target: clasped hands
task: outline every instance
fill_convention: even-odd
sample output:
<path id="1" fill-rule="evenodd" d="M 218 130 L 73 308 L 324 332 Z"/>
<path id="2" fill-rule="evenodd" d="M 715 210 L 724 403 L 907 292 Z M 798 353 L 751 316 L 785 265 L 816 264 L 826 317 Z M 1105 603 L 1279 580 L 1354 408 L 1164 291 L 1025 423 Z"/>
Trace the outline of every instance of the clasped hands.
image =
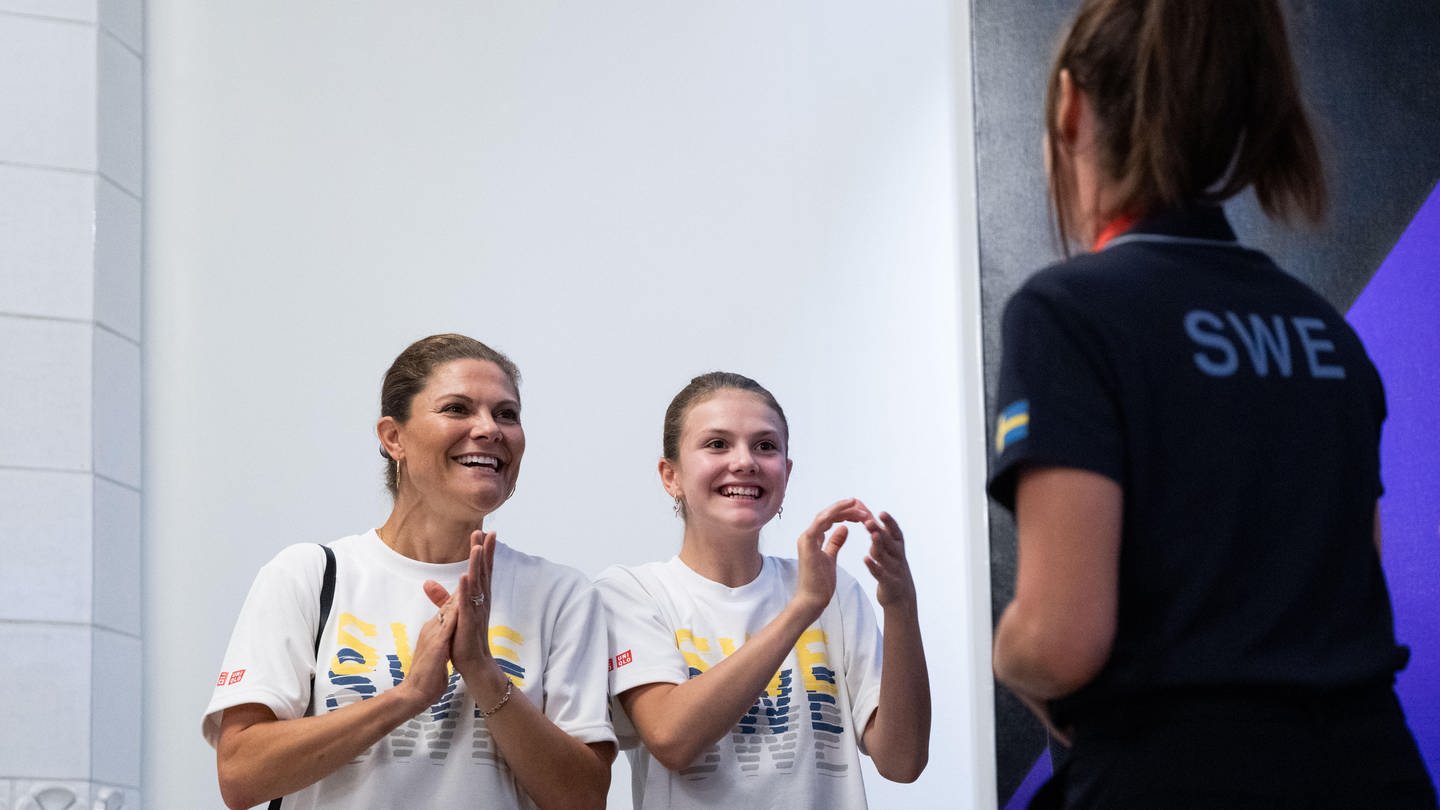
<path id="1" fill-rule="evenodd" d="M 431 703 L 439 699 L 448 685 L 451 665 L 465 681 L 469 692 L 477 702 L 486 705 L 489 698 L 497 698 L 505 692 L 507 680 L 491 655 L 488 638 L 491 598 L 491 583 L 496 545 L 496 533 L 477 530 L 471 532 L 468 567 L 453 592 L 434 580 L 424 582 L 426 596 L 438 607 L 436 615 L 424 623 L 417 639 L 409 670 L 402 684 L 416 690 Z"/>

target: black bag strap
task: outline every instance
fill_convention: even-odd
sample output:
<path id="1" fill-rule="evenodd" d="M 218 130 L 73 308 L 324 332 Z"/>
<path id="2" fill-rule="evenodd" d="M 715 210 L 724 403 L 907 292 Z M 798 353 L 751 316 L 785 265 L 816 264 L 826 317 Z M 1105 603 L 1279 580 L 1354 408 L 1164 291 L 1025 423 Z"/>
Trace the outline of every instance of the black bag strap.
<path id="1" fill-rule="evenodd" d="M 325 555 L 325 563 L 319 602 L 319 613 L 314 644 L 314 650 L 317 660 L 316 665 L 318 669 L 318 654 L 324 631 L 332 607 L 336 577 L 336 560 L 333 550 L 328 546 L 322 544 L 321 547 Z M 273 799 L 268 806 L 268 810 L 280 810 L 283 797 Z M 312 670 L 311 682 L 312 704 L 315 675 Z M 307 706 L 306 717 L 312 713 Z"/>
<path id="2" fill-rule="evenodd" d="M 334 552 L 329 546 L 321 545 L 326 558 L 319 605 L 320 609 L 314 644 L 315 655 L 318 655 L 324 629 L 332 606 L 336 579 L 336 562 Z M 312 692 L 313 690 L 313 674 L 312 676 Z"/>

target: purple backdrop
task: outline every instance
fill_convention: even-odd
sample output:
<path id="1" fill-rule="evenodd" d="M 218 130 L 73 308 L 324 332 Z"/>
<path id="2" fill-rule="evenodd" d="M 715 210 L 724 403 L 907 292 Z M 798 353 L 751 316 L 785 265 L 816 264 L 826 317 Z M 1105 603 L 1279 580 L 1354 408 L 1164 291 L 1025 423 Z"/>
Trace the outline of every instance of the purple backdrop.
<path id="1" fill-rule="evenodd" d="M 1397 638 L 1412 649 L 1411 663 L 1398 677 L 1397 688 L 1433 779 L 1440 774 L 1440 577 L 1440 432 L 1433 427 L 1440 410 L 1440 271 L 1440 188 L 1436 187 L 1348 313 L 1348 319 L 1362 337 L 1386 387 L 1388 414 L 1382 438 L 1382 476 L 1387 490 L 1380 503 L 1383 539 L 1383 559 L 1396 616 Z"/>

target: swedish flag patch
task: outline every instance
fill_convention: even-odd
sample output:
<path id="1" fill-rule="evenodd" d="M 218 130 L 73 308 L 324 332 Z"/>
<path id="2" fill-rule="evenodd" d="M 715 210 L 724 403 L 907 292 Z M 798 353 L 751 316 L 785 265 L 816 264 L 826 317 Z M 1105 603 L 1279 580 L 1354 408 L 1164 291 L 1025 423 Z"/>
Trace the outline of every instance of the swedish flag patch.
<path id="1" fill-rule="evenodd" d="M 1012 403 L 1004 408 L 998 415 L 995 440 L 995 453 L 1002 454 L 1006 448 L 1015 442 L 1025 438 L 1028 434 L 1029 415 L 1028 406 L 1028 400 L 1023 399 Z"/>

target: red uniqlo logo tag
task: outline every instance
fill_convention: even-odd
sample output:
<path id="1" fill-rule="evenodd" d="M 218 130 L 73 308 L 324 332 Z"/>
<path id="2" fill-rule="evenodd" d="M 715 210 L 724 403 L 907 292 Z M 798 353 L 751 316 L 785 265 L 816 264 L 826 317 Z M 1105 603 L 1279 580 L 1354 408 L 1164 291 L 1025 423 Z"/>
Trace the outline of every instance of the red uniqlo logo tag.
<path id="1" fill-rule="evenodd" d="M 223 671 L 219 673 L 218 680 L 216 686 L 223 686 L 227 684 L 228 672 Z"/>
<path id="2" fill-rule="evenodd" d="M 625 666 L 633 661 L 633 655 L 631 650 L 627 650 L 621 653 L 620 653 L 615 656 L 615 667 L 617 668 Z"/>
<path id="3" fill-rule="evenodd" d="M 241 681 L 244 675 L 245 671 L 243 668 L 232 672 L 229 678 L 228 684 L 233 685 Z"/>

